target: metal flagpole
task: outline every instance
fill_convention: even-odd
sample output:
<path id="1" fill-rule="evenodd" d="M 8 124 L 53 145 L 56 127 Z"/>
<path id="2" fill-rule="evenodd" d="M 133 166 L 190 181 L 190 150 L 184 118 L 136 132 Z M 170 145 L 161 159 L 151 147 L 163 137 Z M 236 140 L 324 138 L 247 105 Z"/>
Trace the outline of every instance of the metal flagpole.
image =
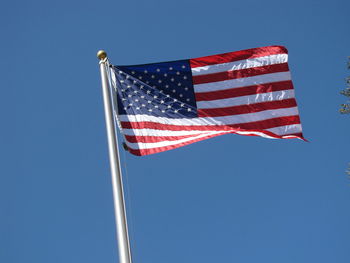
<path id="1" fill-rule="evenodd" d="M 107 131 L 109 155 L 111 171 L 115 213 L 115 217 L 117 232 L 117 237 L 119 256 L 119 263 L 132 263 L 131 258 L 130 245 L 129 241 L 125 208 L 124 197 L 120 165 L 118 143 L 115 130 L 113 112 L 111 101 L 111 97 L 107 72 L 107 55 L 105 51 L 101 50 L 96 54 L 99 59 L 102 86 L 106 127 Z"/>

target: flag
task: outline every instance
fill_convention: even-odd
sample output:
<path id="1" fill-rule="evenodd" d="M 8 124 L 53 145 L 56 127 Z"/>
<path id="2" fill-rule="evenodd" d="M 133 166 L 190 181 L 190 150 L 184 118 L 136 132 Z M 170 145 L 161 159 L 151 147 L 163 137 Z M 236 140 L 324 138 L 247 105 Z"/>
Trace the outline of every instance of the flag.
<path id="1" fill-rule="evenodd" d="M 124 136 L 128 150 L 134 155 L 147 155 L 173 149 L 216 136 L 231 133 L 245 135 L 284 139 L 295 138 L 304 139 L 288 63 L 288 50 L 282 46 L 269 46 L 191 59 L 130 66 L 111 66 L 112 83 L 115 89 L 115 109 L 119 125 Z"/>

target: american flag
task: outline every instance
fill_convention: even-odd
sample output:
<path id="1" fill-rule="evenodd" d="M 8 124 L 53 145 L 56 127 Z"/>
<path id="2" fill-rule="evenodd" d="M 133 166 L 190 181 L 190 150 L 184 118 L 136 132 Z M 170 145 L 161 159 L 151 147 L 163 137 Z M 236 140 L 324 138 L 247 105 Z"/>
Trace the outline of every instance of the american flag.
<path id="1" fill-rule="evenodd" d="M 117 120 L 125 139 L 128 150 L 134 155 L 147 155 L 172 149 L 213 137 L 229 133 L 280 139 L 298 138 L 303 139 L 301 124 L 288 65 L 288 50 L 282 46 L 269 46 L 191 59 L 131 66 L 111 66 L 111 78 L 115 91 L 114 102 Z"/>

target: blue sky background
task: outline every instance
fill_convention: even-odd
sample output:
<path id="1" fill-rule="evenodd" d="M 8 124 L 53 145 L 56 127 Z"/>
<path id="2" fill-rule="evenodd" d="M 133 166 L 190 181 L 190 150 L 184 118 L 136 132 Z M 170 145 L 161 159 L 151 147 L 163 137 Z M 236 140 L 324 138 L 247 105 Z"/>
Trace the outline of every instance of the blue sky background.
<path id="1" fill-rule="evenodd" d="M 138 64 L 183 59 L 270 45 L 284 45 L 289 49 L 291 69 L 305 136 L 311 143 L 295 140 L 273 140 L 235 135 L 226 135 L 155 155 L 138 157 L 122 152 L 128 213 L 134 263 L 201 263 L 224 262 L 247 263 L 267 262 L 271 263 L 350 262 L 350 196 L 349 179 L 345 172 L 349 161 L 349 117 L 338 114 L 339 104 L 346 100 L 338 92 L 345 87 L 346 64 L 349 54 L 349 1 L 276 1 L 272 0 L 218 1 L 81 1 L 14 1 L 3 3 L 0 13 L 1 40 L 0 81 L 2 92 L 0 107 L 1 122 L 0 211 L 0 263 L 73 263 L 118 262 L 115 235 L 114 217 L 99 69 L 95 52 L 105 48 L 113 64 Z"/>

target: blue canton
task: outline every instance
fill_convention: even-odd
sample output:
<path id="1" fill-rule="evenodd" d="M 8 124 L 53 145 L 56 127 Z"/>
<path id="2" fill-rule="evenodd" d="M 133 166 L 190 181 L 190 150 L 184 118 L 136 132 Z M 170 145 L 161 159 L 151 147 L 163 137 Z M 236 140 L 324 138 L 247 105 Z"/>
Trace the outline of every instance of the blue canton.
<path id="1" fill-rule="evenodd" d="M 191 69 L 188 60 L 180 60 L 182 61 L 166 62 L 142 65 L 128 66 L 113 66 L 115 72 L 117 91 L 118 113 L 131 115 L 144 114 L 158 117 L 177 118 L 193 118 L 198 117 L 194 91 L 192 81 Z"/>

